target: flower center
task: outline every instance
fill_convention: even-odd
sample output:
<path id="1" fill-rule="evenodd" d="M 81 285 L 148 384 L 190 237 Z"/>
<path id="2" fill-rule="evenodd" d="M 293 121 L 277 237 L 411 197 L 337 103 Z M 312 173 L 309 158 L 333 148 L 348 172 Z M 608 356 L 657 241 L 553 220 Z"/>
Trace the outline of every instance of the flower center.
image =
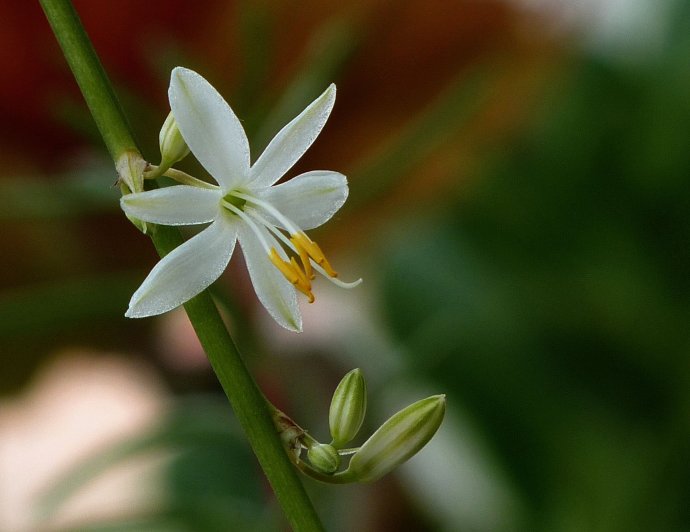
<path id="1" fill-rule="evenodd" d="M 237 208 L 238 209 L 243 210 L 246 203 L 246 200 L 235 195 L 234 191 L 227 194 L 223 197 L 222 201 L 227 203 Z M 235 214 L 232 210 L 226 207 L 227 210 L 232 213 Z"/>

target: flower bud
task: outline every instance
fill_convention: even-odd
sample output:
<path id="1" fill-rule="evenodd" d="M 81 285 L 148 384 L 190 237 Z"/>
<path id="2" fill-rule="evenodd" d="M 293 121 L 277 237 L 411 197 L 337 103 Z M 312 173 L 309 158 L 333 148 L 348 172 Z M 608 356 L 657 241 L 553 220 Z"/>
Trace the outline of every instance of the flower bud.
<path id="1" fill-rule="evenodd" d="M 171 111 L 168 115 L 163 125 L 159 134 L 159 143 L 162 160 L 161 166 L 169 166 L 181 160 L 188 155 L 190 151 L 178 128 L 176 121 Z"/>
<path id="2" fill-rule="evenodd" d="M 137 151 L 127 150 L 120 154 L 115 164 L 118 175 L 118 181 L 121 185 L 122 193 L 126 194 L 144 191 L 143 180 L 143 176 L 147 163 Z"/>
<path id="3" fill-rule="evenodd" d="M 372 435 L 352 457 L 347 472 L 355 479 L 360 482 L 372 482 L 385 475 L 417 453 L 433 436 L 441 424 L 445 411 L 445 395 L 435 395 L 412 404 L 392 416 Z"/>
<path id="4" fill-rule="evenodd" d="M 307 455 L 312 466 L 319 471 L 328 474 L 334 473 L 340 465 L 340 457 L 336 449 L 332 446 L 328 444 L 316 444 L 309 448 Z"/>
<path id="5" fill-rule="evenodd" d="M 365 381 L 361 369 L 354 369 L 345 375 L 335 390 L 331 403 L 329 413 L 329 423 L 331 435 L 333 439 L 332 443 L 336 448 L 344 446 L 356 436 L 362 424 L 365 415 L 367 402 Z"/>

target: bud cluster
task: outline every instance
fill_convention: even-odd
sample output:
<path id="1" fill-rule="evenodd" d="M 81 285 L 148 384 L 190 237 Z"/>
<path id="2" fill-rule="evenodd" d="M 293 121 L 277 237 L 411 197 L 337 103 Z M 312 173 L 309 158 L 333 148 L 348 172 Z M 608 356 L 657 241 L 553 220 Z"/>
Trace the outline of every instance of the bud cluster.
<path id="1" fill-rule="evenodd" d="M 164 122 L 159 134 L 159 144 L 161 155 L 161 168 L 168 168 L 177 162 L 185 158 L 191 151 L 188 147 L 180 132 L 171 110 Z"/>
<path id="2" fill-rule="evenodd" d="M 345 375 L 334 392 L 329 411 L 329 424 L 332 440 L 330 444 L 320 443 L 305 431 L 301 431 L 298 436 L 293 434 L 290 449 L 293 453 L 296 445 L 307 449 L 307 462 L 299 460 L 299 453 L 295 463 L 306 474 L 322 481 L 331 483 L 372 482 L 379 479 L 416 454 L 434 435 L 442 422 L 445 411 L 445 395 L 435 395 L 416 402 L 399 411 L 386 421 L 359 448 L 345 448 L 357 435 L 363 423 L 367 405 L 366 384 L 361 370 L 355 369 Z M 343 457 L 351 457 L 347 467 L 341 467 Z"/>

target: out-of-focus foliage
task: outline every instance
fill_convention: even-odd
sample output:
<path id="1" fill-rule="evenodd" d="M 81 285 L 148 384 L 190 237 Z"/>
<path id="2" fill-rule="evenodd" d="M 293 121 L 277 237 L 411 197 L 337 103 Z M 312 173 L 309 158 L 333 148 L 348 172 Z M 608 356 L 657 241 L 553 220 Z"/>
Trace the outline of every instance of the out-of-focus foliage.
<path id="1" fill-rule="evenodd" d="M 383 312 L 405 352 L 408 372 L 425 374 L 449 392 L 449 405 L 461 402 L 508 474 L 527 510 L 523 530 L 682 530 L 690 526 L 687 501 L 690 497 L 690 385 L 688 356 L 690 344 L 690 148 L 690 95 L 688 17 L 680 17 L 666 53 L 659 62 L 630 69 L 589 57 L 576 58 L 535 112 L 531 126 L 511 145 L 494 154 L 485 169 L 462 198 L 405 233 L 388 251 Z"/>
<path id="2" fill-rule="evenodd" d="M 119 443 L 83 462 L 42 497 L 43 512 L 48 516 L 80 489 L 88 489 L 89 483 L 103 473 L 123 462 L 140 456 L 163 451 L 173 452 L 167 467 L 165 503 L 148 515 L 119 518 L 111 521 L 92 525 L 85 523 L 79 524 L 79 530 L 174 530 L 227 531 L 229 522 L 238 530 L 273 530 L 276 526 L 277 508 L 266 502 L 257 469 L 249 451 L 224 402 L 205 398 L 179 403 L 171 413 L 150 431 L 139 436 Z"/>

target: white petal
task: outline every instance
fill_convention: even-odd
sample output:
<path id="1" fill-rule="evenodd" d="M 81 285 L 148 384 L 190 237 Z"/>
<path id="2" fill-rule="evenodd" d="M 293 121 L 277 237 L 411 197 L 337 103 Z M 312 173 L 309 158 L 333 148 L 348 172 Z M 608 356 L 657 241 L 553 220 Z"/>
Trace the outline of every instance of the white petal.
<path id="1" fill-rule="evenodd" d="M 257 297 L 276 322 L 287 329 L 298 332 L 302 331 L 302 321 L 300 312 L 298 307 L 296 290 L 293 286 L 272 263 L 260 243 L 257 237 L 248 226 L 242 226 L 238 236 L 248 269 Z M 269 243 L 275 241 L 264 228 L 260 228 Z M 284 256 L 280 247 L 276 242 L 276 250 Z"/>
<path id="2" fill-rule="evenodd" d="M 233 251 L 237 237 L 238 224 L 226 218 L 219 218 L 207 228 L 165 256 L 153 269 L 132 297 L 126 317 L 138 318 L 162 314 L 184 303 L 201 292 L 217 279 L 227 266 Z"/>
<path id="3" fill-rule="evenodd" d="M 321 225 L 327 221 L 339 210 L 346 200 L 348 195 L 347 177 L 339 173 L 330 171 L 312 171 L 298 176 L 284 183 L 274 186 L 252 191 L 258 198 L 270 203 L 285 216 L 304 230 L 312 229 Z M 262 214 L 276 225 L 282 227 L 281 223 L 267 212 L 263 210 Z"/>
<path id="4" fill-rule="evenodd" d="M 169 100 L 173 114 L 184 139 L 197 159 L 222 187 L 226 191 L 246 182 L 249 175 L 250 154 L 248 141 L 241 123 L 225 100 L 204 78 L 195 72 L 181 67 L 177 67 L 172 71 L 169 92 Z"/>
<path id="5" fill-rule="evenodd" d="M 299 115 L 284 127 L 273 139 L 251 169 L 251 182 L 253 187 L 259 187 L 270 186 L 286 173 L 308 149 L 320 133 L 332 110 L 336 94 L 336 87 L 332 83 L 326 90 Z"/>
<path id="6" fill-rule="evenodd" d="M 184 185 L 178 185 L 159 189 L 125 195 L 120 200 L 122 210 L 128 215 L 143 221 L 166 225 L 187 225 L 207 223 L 213 220 L 217 215 L 222 194 L 220 189 L 205 189 Z"/>

